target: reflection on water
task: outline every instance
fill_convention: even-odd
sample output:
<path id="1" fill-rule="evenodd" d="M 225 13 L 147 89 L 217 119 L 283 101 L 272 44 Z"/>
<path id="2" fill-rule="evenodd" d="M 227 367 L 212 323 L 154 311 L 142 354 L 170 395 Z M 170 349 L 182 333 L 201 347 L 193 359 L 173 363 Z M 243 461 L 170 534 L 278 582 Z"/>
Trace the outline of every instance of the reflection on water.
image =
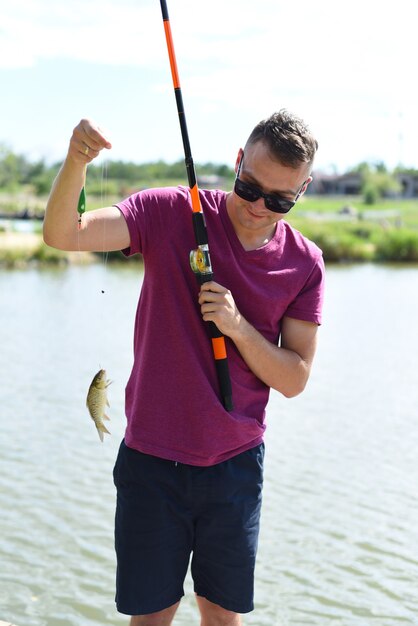
<path id="1" fill-rule="evenodd" d="M 290 401 L 273 392 L 268 413 L 265 490 L 256 585 L 256 612 L 245 617 L 244 623 L 259 626 L 347 626 L 417 624 L 418 616 L 417 580 L 418 472 L 417 384 L 418 346 L 418 269 L 365 266 L 328 269 L 326 312 L 315 366 L 307 391 Z M 0 272 L 0 414 L 1 418 L 0 527 L 0 618 L 25 626 L 90 626 L 126 624 L 128 619 L 116 613 L 113 602 L 115 562 L 113 548 L 114 493 L 111 472 L 124 425 L 123 407 L 124 387 L 130 370 L 133 318 L 141 278 L 138 267 L 98 267 Z M 85 407 L 85 397 L 92 375 L 104 366 L 113 382 L 109 390 L 111 435 L 101 445 Z M 198 624 L 190 577 L 186 578 L 186 594 L 175 622 L 176 626 Z"/>

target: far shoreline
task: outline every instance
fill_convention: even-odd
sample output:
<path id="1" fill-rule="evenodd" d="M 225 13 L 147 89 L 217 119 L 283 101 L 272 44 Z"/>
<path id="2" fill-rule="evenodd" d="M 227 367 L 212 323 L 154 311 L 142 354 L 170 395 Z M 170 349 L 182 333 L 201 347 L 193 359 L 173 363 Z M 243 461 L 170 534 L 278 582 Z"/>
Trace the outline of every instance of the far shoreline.
<path id="1" fill-rule="evenodd" d="M 418 235 L 409 231 L 403 232 L 398 232 L 399 241 L 394 242 L 393 238 L 388 237 L 385 244 L 385 240 L 375 243 L 371 241 L 361 241 L 354 239 L 348 239 L 345 233 L 334 231 L 330 234 L 318 231 L 312 234 L 308 224 L 305 229 L 302 224 L 298 224 L 298 228 L 316 243 L 323 250 L 325 263 L 334 265 L 367 263 L 405 265 L 413 266 L 418 263 Z M 119 262 L 124 263 L 141 262 L 141 257 L 135 256 L 128 259 L 119 251 L 107 253 L 96 253 L 80 251 L 69 252 L 58 250 L 46 245 L 40 232 L 21 232 L 9 230 L 0 233 L 0 269 L 25 268 L 29 267 L 52 266 L 85 265 L 97 263 L 103 263 L 103 256 L 106 255 L 106 262 Z"/>

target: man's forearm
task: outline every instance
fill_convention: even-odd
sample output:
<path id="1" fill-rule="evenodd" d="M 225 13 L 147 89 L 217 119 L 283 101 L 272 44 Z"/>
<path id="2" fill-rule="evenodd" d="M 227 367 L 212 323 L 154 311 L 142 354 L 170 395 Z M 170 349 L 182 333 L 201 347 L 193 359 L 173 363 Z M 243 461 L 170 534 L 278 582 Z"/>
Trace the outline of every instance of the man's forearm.
<path id="1" fill-rule="evenodd" d="M 268 386 L 280 392 L 287 397 L 293 397 L 302 392 L 308 380 L 316 348 L 317 325 L 313 323 L 291 318 L 284 316 L 281 321 L 281 343 L 280 347 L 268 340 L 249 323 L 241 314 L 237 307 L 230 291 L 217 283 L 213 281 L 202 284 L 199 299 L 203 320 L 214 322 L 220 331 L 234 342 L 242 357 L 253 373 Z"/>
<path id="2" fill-rule="evenodd" d="M 75 250 L 79 248 L 79 244 L 82 239 L 77 230 L 78 217 L 77 212 L 78 199 L 85 180 L 87 164 L 97 157 L 103 148 L 110 149 L 111 145 L 98 126 L 89 120 L 83 119 L 74 129 L 69 145 L 67 157 L 53 185 L 46 209 L 44 225 L 44 239 L 47 244 L 57 248 L 68 250 Z"/>
<path id="3" fill-rule="evenodd" d="M 277 346 L 266 339 L 253 327 L 245 319 L 241 317 L 237 331 L 231 337 L 245 362 L 254 374 L 268 386 L 278 391 L 287 397 L 294 397 L 303 391 L 309 376 L 310 367 L 309 363 L 305 362 L 299 354 L 292 350 Z"/>
<path id="4" fill-rule="evenodd" d="M 53 184 L 46 208 L 43 230 L 44 242 L 53 247 L 68 250 L 76 249 L 77 243 L 77 219 L 78 221 L 77 209 L 78 201 L 81 190 L 85 182 L 86 169 L 86 165 L 78 162 L 72 161 L 67 157 Z"/>

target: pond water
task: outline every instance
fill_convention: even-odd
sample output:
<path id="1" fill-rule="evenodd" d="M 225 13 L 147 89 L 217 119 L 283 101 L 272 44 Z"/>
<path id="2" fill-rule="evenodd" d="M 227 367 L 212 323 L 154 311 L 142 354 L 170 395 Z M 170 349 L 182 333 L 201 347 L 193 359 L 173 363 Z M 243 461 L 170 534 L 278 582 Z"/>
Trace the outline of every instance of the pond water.
<path id="1" fill-rule="evenodd" d="M 290 401 L 272 392 L 268 413 L 264 499 L 256 584 L 256 611 L 244 618 L 244 624 L 256 626 L 392 626 L 418 623 L 418 331 L 418 268 L 363 265 L 328 268 L 325 316 L 312 377 L 304 394 Z M 111 473 L 124 428 L 124 388 L 132 363 L 132 331 L 137 298 L 142 278 L 141 265 L 97 265 L 62 269 L 0 271 L 0 564 L 0 618 L 23 626 L 96 626 L 128 624 L 114 609 L 114 576 L 113 523 L 115 496 Z M 85 407 L 86 390 L 98 367 L 105 367 L 113 382 L 109 390 L 111 435 L 101 444 Z M 189 575 L 185 596 L 174 622 L 176 626 L 199 624 Z"/>

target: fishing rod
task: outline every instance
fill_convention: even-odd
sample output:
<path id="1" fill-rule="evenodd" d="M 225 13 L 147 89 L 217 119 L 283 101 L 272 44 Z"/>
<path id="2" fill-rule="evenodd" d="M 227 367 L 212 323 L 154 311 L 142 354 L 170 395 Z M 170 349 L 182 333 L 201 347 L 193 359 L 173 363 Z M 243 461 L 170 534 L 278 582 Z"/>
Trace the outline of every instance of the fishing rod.
<path id="1" fill-rule="evenodd" d="M 184 150 L 186 168 L 191 198 L 193 226 L 197 248 L 190 252 L 190 265 L 200 284 L 211 281 L 214 277 L 210 257 L 206 224 L 200 200 L 196 174 L 189 139 L 175 54 L 166 0 L 160 0 L 162 14 L 171 71 Z M 223 405 L 228 412 L 233 409 L 231 384 L 224 336 L 213 322 L 208 322 L 212 342 L 212 346 Z"/>

